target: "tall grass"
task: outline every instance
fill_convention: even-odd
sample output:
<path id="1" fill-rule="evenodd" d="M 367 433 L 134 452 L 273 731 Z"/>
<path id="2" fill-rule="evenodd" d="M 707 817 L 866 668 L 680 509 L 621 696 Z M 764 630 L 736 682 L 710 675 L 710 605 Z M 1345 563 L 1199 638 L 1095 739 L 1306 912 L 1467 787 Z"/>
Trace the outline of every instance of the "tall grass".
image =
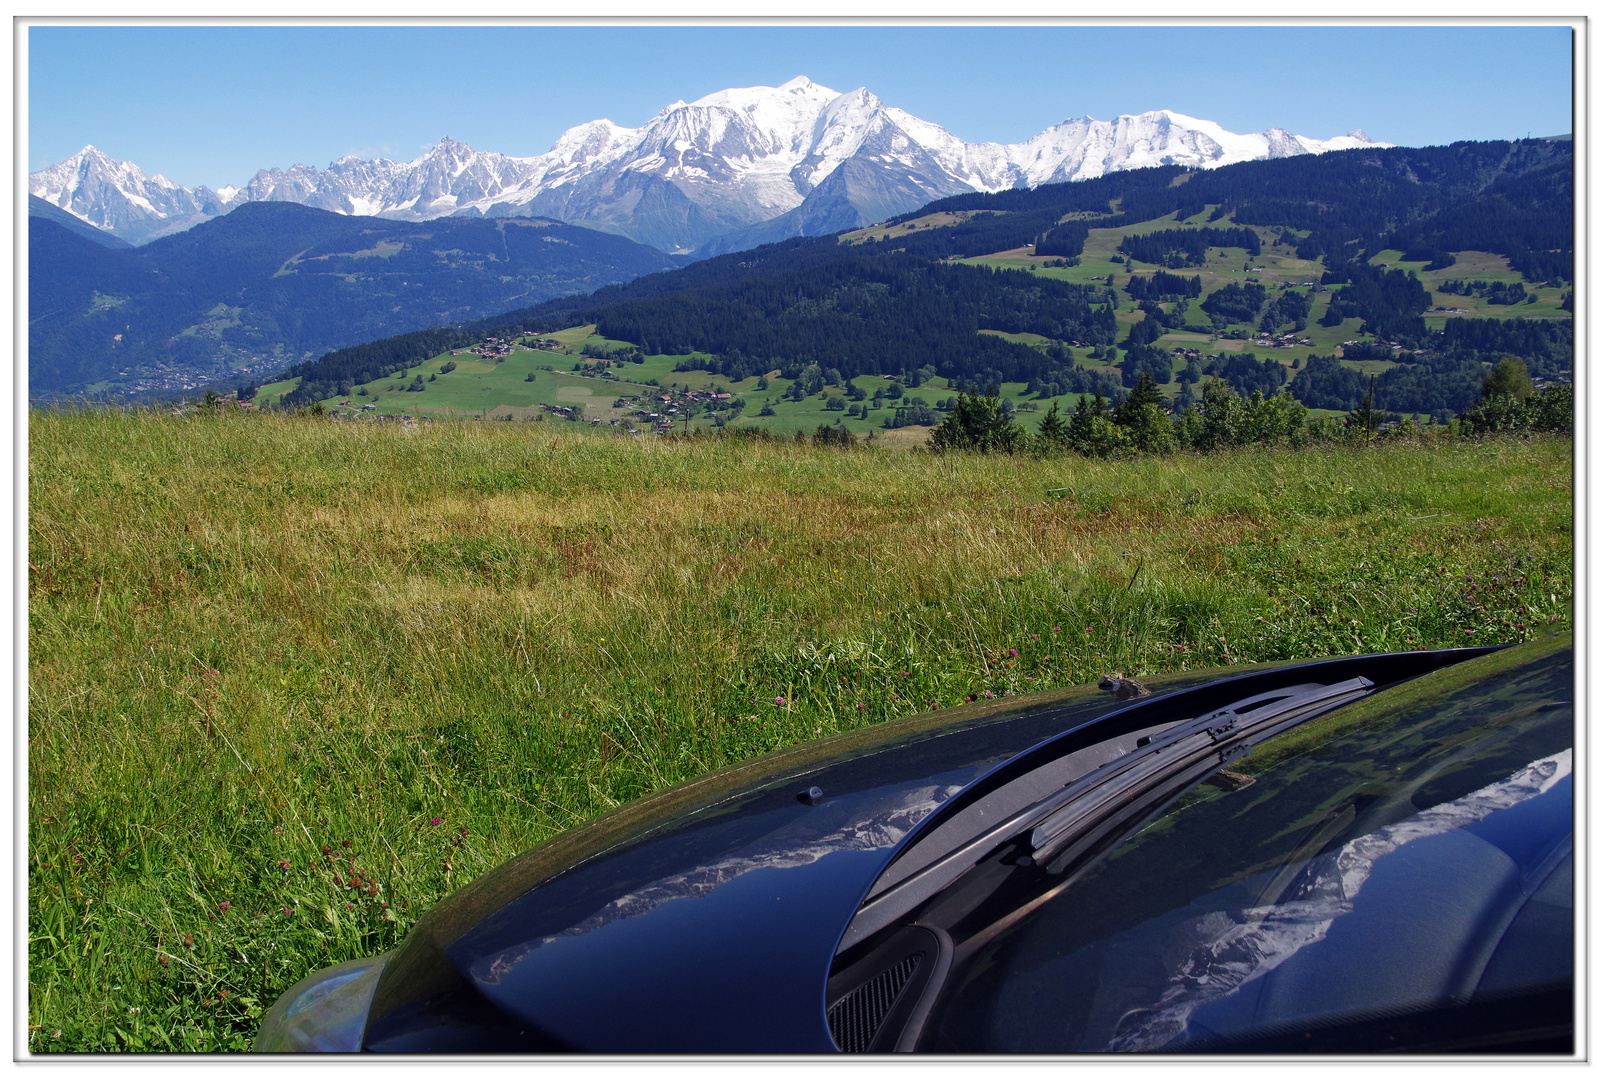
<path id="1" fill-rule="evenodd" d="M 1110 669 L 1139 674 L 1271 659 L 1516 640 L 1568 627 L 1571 596 L 1571 442 L 1538 440 L 1166 457 L 1124 462 L 960 457 L 716 441 L 635 441 L 514 424 L 338 425 L 311 418 L 88 412 L 32 415 L 29 434 L 29 1049 L 244 1049 L 272 998 L 315 967 L 389 948 L 438 896 L 563 828 L 657 788 L 802 740 L 935 707 L 1091 681 Z"/>

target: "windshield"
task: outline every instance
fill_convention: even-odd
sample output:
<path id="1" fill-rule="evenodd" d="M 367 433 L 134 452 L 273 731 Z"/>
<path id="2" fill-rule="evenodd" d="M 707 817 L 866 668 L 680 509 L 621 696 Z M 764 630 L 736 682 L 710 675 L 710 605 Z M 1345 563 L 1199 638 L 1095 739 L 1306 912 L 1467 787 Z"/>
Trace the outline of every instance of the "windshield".
<path id="1" fill-rule="evenodd" d="M 1335 1023 L 1358 1015 L 1429 1010 L 1482 995 L 1571 985 L 1572 669 L 1568 652 L 1552 648 L 1485 657 L 1389 691 L 1264 742 L 1213 780 L 1199 784 L 1071 883 L 1057 885 L 957 946 L 955 965 L 927 1029 L 926 1048 L 941 1052 L 1214 1050 L 1293 1023 Z"/>

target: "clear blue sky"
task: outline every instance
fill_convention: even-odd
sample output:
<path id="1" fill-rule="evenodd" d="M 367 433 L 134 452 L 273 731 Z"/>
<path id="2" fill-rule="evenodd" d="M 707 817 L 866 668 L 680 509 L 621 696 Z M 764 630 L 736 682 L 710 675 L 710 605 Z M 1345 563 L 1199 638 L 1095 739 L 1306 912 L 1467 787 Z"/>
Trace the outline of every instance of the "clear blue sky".
<path id="1" fill-rule="evenodd" d="M 523 156 L 545 152 L 564 129 L 598 117 L 637 127 L 665 105 L 731 86 L 776 85 L 800 74 L 841 92 L 865 86 L 884 100 L 971 141 L 1018 142 L 1070 116 L 1100 118 L 1166 107 L 1247 133 L 1275 126 L 1322 139 L 1359 127 L 1376 139 L 1410 146 L 1571 132 L 1571 37 L 1567 27 L 1096 27 L 1088 26 L 582 27 L 481 25 L 469 27 L 334 27 L 32 26 L 28 43 L 29 171 L 60 160 L 88 144 L 187 186 L 244 184 L 258 168 L 302 163 L 321 167 L 348 152 L 408 161 L 445 134 L 482 149 Z"/>

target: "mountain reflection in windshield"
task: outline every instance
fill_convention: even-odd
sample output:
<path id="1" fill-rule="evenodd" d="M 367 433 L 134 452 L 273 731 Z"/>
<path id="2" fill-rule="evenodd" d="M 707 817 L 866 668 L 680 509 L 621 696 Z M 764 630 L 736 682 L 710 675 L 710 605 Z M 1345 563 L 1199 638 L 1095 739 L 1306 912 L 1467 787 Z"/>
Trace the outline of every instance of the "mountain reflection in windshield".
<path id="1" fill-rule="evenodd" d="M 1379 859 L 1412 841 L 1461 829 L 1491 814 L 1536 797 L 1572 774 L 1572 749 L 1532 762 L 1505 779 L 1350 841 L 1334 851 L 1310 861 L 1289 892 L 1297 898 L 1265 907 L 1209 912 L 1182 929 L 1184 958 L 1164 982 L 1152 1005 L 1131 1010 L 1122 1017 L 1105 1049 L 1120 1051 L 1145 1051 L 1161 1048 L 1186 1030 L 1191 1013 L 1205 1004 L 1235 993 L 1241 985 L 1278 967 L 1302 949 L 1325 938 L 1334 920 L 1348 913 Z"/>

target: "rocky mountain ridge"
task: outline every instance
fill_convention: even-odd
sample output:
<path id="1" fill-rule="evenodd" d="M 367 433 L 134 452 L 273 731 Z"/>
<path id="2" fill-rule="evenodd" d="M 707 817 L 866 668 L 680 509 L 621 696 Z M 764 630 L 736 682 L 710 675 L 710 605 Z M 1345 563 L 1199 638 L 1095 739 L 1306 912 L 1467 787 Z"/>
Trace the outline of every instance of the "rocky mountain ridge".
<path id="1" fill-rule="evenodd" d="M 947 195 L 1030 187 L 1162 164 L 1207 168 L 1246 161 L 1390 144 L 1374 143 L 1361 131 L 1321 141 L 1274 128 L 1255 134 L 1235 134 L 1214 123 L 1163 109 L 1101 122 L 1088 116 L 1065 121 L 1019 144 L 971 143 L 882 101 L 864 87 L 843 94 L 799 77 L 778 87 L 736 88 L 669 105 L 638 129 L 599 120 L 571 128 L 544 154 L 527 158 L 482 151 L 448 138 L 409 163 L 347 156 L 320 170 L 306 165 L 260 170 L 243 188 L 189 189 L 89 148 L 30 177 L 30 193 L 130 242 L 140 243 L 184 229 L 248 202 L 289 201 L 339 213 L 418 221 L 451 215 L 503 217 L 543 216 L 613 232 L 673 253 L 711 253 L 795 235 L 813 235 L 873 223 Z"/>

